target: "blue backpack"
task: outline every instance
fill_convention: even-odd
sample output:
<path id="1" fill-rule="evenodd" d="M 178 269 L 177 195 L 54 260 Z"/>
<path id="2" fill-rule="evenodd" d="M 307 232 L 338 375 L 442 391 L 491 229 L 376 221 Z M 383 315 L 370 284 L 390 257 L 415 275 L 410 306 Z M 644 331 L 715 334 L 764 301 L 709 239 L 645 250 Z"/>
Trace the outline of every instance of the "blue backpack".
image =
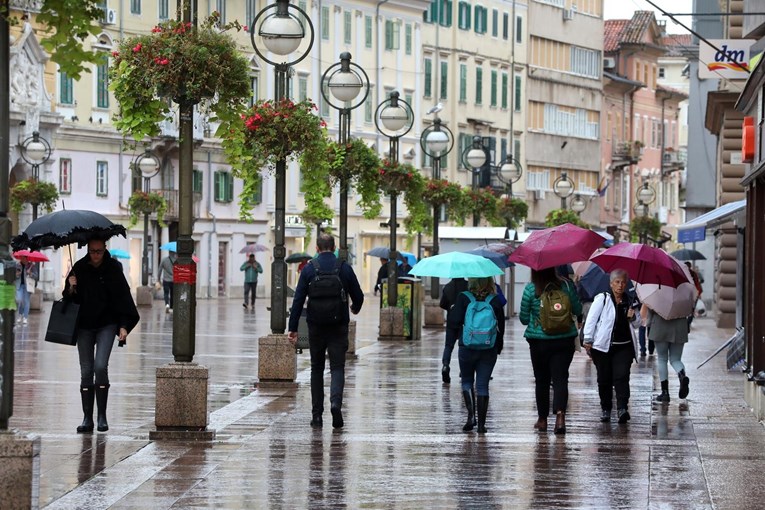
<path id="1" fill-rule="evenodd" d="M 490 303 L 494 295 L 490 295 L 483 301 L 477 301 L 471 292 L 466 291 L 462 293 L 471 299 L 466 311 L 462 334 L 462 343 L 467 348 L 479 350 L 483 350 L 490 349 L 494 347 L 498 329 L 497 320 L 493 308 Z"/>

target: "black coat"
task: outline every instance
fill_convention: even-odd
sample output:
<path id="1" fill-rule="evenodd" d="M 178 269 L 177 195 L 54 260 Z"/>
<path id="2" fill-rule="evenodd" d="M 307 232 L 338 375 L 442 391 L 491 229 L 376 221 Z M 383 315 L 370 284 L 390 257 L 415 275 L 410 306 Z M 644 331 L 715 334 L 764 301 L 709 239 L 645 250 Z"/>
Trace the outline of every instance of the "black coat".
<path id="1" fill-rule="evenodd" d="M 451 311 L 457 300 L 457 296 L 462 292 L 468 290 L 468 282 L 463 278 L 457 278 L 452 280 L 444 286 L 439 304 L 441 308 L 447 311 L 447 327 L 456 327 L 449 324 L 449 319 L 451 315 Z"/>
<path id="2" fill-rule="evenodd" d="M 64 298 L 80 304 L 79 321 L 79 327 L 85 329 L 95 329 L 114 324 L 121 328 L 125 328 L 128 333 L 135 327 L 140 318 L 120 263 L 106 252 L 100 267 L 95 267 L 90 264 L 90 256 L 86 255 L 75 263 L 67 277 L 63 294 Z M 74 293 L 69 294 L 70 286 L 68 278 L 73 274 L 77 277 L 77 285 Z"/>

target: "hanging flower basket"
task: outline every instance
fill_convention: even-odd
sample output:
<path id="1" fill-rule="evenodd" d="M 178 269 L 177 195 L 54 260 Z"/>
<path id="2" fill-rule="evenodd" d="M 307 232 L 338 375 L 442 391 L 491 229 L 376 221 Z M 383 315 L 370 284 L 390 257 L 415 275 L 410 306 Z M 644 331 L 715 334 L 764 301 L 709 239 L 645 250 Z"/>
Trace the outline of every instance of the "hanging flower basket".
<path id="1" fill-rule="evenodd" d="M 630 223 L 630 237 L 632 242 L 638 242 L 643 236 L 647 236 L 657 240 L 660 237 L 662 224 L 659 220 L 652 216 L 645 215 L 647 216 L 635 216 Z"/>
<path id="2" fill-rule="evenodd" d="M 197 29 L 190 23 L 172 20 L 157 24 L 149 34 L 126 38 L 112 55 L 110 75 L 110 87 L 119 105 L 119 112 L 115 119 L 115 127 L 124 134 L 130 135 L 136 140 L 160 134 L 160 124 L 170 113 L 169 98 L 179 104 L 196 104 L 206 100 L 210 102 L 209 108 L 217 117 L 230 118 L 238 113 L 251 95 L 248 60 L 238 51 L 236 41 L 222 31 L 243 28 L 237 21 L 221 27 L 219 17 L 213 15 Z"/>
<path id="3" fill-rule="evenodd" d="M 156 213 L 158 222 L 162 227 L 166 226 L 164 222 L 164 217 L 167 211 L 167 201 L 161 194 L 154 192 L 147 193 L 142 191 L 135 191 L 128 200 L 128 206 L 130 218 L 129 223 L 130 227 L 134 226 L 143 215 L 148 214 Z"/>
<path id="4" fill-rule="evenodd" d="M 385 158 L 378 170 L 378 174 L 380 187 L 386 194 L 397 194 L 405 192 L 409 189 L 416 180 L 424 181 L 419 173 L 413 166 L 408 164 L 394 163 Z"/>
<path id="5" fill-rule="evenodd" d="M 31 178 L 17 183 L 11 188 L 10 192 L 11 210 L 17 213 L 21 211 L 26 203 L 39 205 L 46 212 L 51 212 L 59 196 L 57 188 L 53 183 L 36 180 Z"/>
<path id="6" fill-rule="evenodd" d="M 382 208 L 379 189 L 379 170 L 381 163 L 378 154 L 361 139 L 356 138 L 342 146 L 335 142 L 328 142 L 328 175 L 331 184 L 338 184 L 344 179 L 348 186 L 349 192 L 353 191 L 358 195 L 357 204 L 366 218 L 374 218 L 379 216 Z"/>
<path id="7" fill-rule="evenodd" d="M 498 199 L 490 187 L 475 189 L 465 189 L 463 196 L 463 209 L 472 214 L 484 217 L 486 220 L 491 222 L 496 216 Z"/>
<path id="8" fill-rule="evenodd" d="M 517 228 L 521 222 L 525 220 L 528 214 L 528 204 L 522 199 L 505 197 L 500 199 L 497 204 L 496 219 L 498 224 L 512 229 Z"/>
<path id="9" fill-rule="evenodd" d="M 586 222 L 582 221 L 578 214 L 572 210 L 568 209 L 554 209 L 548 213 L 545 219 L 545 225 L 548 227 L 552 227 L 561 225 L 568 223 L 584 228 L 589 228 L 589 226 Z"/>
<path id="10" fill-rule="evenodd" d="M 462 188 L 459 184 L 451 182 L 445 179 L 426 179 L 423 192 L 423 199 L 432 206 L 439 206 L 444 205 L 448 207 L 453 204 L 457 203 L 462 197 Z"/>

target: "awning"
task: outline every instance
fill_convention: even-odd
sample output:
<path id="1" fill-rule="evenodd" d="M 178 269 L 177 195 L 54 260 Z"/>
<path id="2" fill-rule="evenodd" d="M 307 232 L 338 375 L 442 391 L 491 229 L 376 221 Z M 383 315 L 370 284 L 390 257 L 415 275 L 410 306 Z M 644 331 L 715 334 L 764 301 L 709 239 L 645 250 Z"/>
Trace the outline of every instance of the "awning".
<path id="1" fill-rule="evenodd" d="M 499 240 L 503 240 L 507 238 L 508 229 L 504 227 L 467 227 L 439 226 L 439 239 L 476 239 L 489 241 Z"/>
<path id="2" fill-rule="evenodd" d="M 744 200 L 728 203 L 693 219 L 677 227 L 678 231 L 677 242 L 684 243 L 700 241 L 705 240 L 706 229 L 726 223 L 733 216 L 746 208 L 746 200 Z"/>

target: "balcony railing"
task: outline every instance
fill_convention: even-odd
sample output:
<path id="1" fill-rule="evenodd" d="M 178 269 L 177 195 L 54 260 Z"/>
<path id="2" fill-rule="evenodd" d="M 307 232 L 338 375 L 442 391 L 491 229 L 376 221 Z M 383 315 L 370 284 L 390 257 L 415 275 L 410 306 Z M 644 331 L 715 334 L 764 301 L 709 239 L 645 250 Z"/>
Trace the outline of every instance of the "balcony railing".
<path id="1" fill-rule="evenodd" d="M 624 164 L 635 164 L 639 161 L 643 151 L 643 144 L 638 141 L 633 141 L 631 142 L 622 142 L 614 145 L 612 149 L 612 163 L 617 164 L 621 163 Z"/>
<path id="2" fill-rule="evenodd" d="M 167 211 L 165 215 L 165 220 L 173 221 L 179 219 L 179 193 L 177 190 L 167 189 L 158 189 L 153 191 L 160 194 L 167 202 Z M 201 204 L 202 194 L 194 192 L 193 195 L 193 214 L 194 218 L 199 218 L 201 213 Z"/>

